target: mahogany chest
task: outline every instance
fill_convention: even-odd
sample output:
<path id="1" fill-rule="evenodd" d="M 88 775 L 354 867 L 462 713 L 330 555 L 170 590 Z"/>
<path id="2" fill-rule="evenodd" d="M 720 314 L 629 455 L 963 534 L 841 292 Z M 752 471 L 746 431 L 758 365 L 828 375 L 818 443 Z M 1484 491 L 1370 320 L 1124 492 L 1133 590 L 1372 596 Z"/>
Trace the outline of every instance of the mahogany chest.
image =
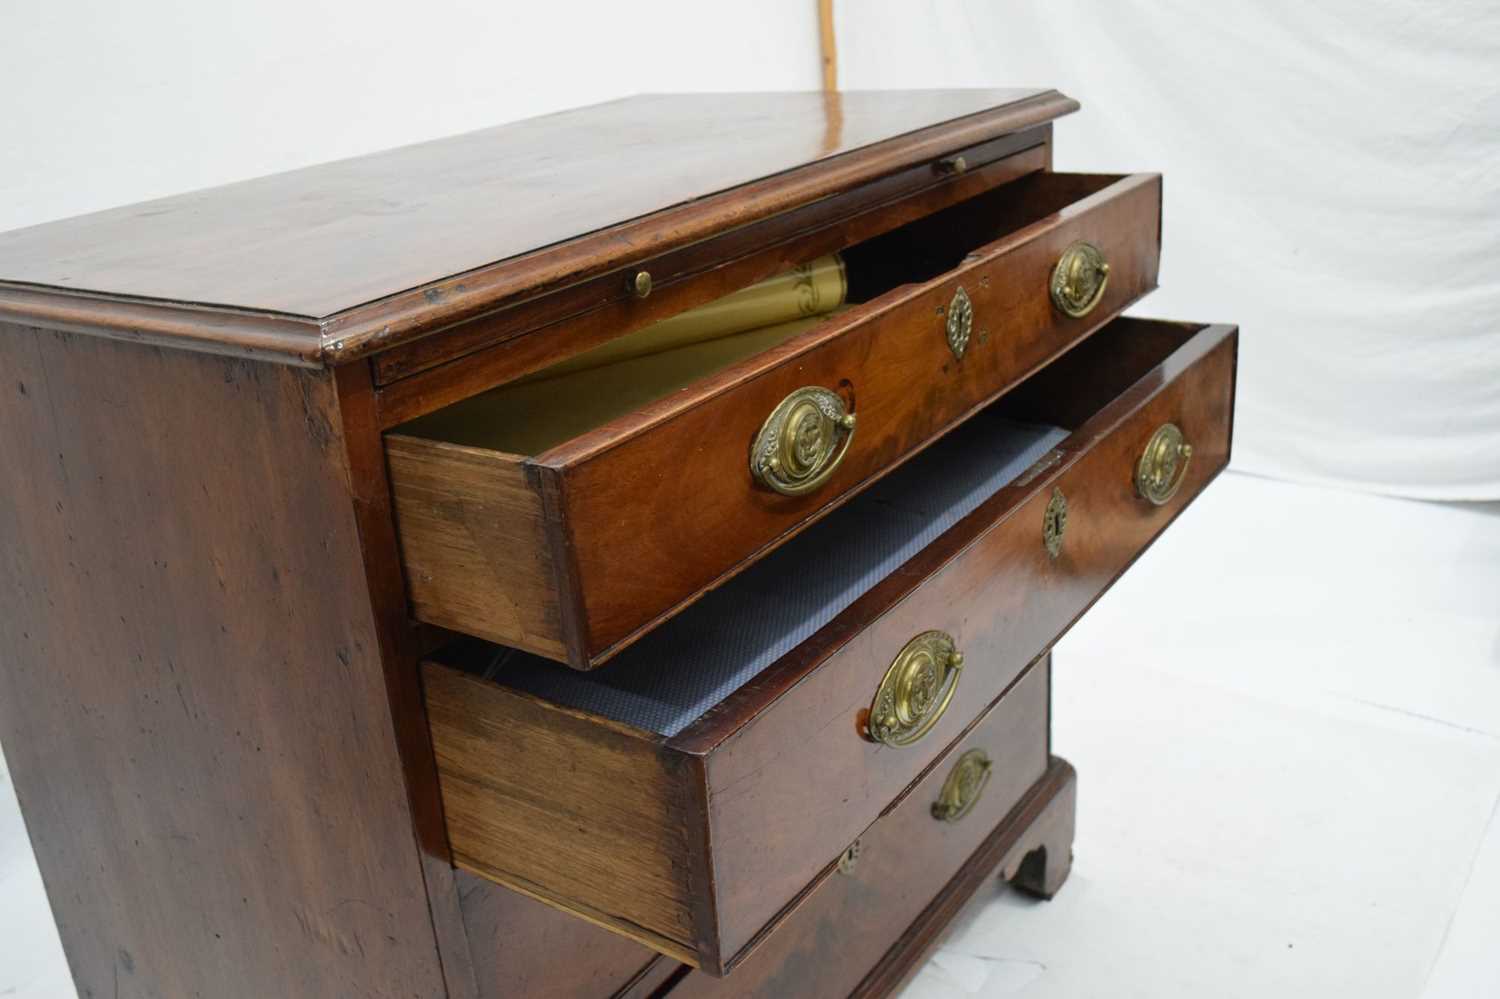
<path id="1" fill-rule="evenodd" d="M 1161 178 L 1054 172 L 1051 123 L 1078 105 L 1052 90 L 635 97 L 631 99 L 0 235 L 0 552 L 0 736 L 80 996 L 820 996 L 889 994 L 914 970 L 961 906 L 994 876 L 1050 898 L 1072 861 L 1075 779 L 1049 745 L 1051 646 L 1226 464 L 1231 449 L 1236 328 L 1121 317 L 1158 280 Z"/>

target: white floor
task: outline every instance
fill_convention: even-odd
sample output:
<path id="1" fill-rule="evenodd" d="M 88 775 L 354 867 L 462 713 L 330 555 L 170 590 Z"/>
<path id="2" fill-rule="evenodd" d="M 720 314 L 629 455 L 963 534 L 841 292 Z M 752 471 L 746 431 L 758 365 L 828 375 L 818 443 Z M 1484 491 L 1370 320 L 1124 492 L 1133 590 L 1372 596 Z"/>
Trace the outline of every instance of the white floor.
<path id="1" fill-rule="evenodd" d="M 1447 506 L 1379 498 L 1230 475 L 1222 478 L 1056 648 L 1055 749 L 1079 769 L 1080 808 L 1073 875 L 1055 901 L 1040 904 L 1003 889 L 956 932 L 907 989 L 906 997 L 1326 997 L 1468 999 L 1500 998 L 1500 504 Z"/>
<path id="2" fill-rule="evenodd" d="M 1056 649 L 1055 748 L 1080 770 L 1080 813 L 1073 876 L 1054 902 L 1036 903 L 1002 889 L 956 932 L 907 990 L 906 999 L 937 997 L 1360 997 L 1364 999 L 1486 999 L 1500 992 L 1500 504 L 1444 507 L 1226 475 L 1205 495 Z M 0 998 L 72 999 L 72 988 L 9 784 L 0 795 Z"/>

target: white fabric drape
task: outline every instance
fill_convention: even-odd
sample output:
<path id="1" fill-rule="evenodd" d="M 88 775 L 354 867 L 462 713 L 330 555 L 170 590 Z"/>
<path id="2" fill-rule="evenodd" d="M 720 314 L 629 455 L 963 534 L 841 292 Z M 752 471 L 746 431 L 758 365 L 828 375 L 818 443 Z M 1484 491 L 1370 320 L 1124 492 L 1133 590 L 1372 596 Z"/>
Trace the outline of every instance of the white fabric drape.
<path id="1" fill-rule="evenodd" d="M 1500 3 L 1427 0 L 1274 0 L 1255 4 L 1184 0 L 1029 0 L 1007 3 L 972 0 L 839 0 L 836 8 L 842 85 L 848 89 L 995 85 L 1055 86 L 1083 102 L 1083 111 L 1057 124 L 1057 168 L 1103 172 L 1158 171 L 1166 175 L 1161 289 L 1133 311 L 1170 318 L 1239 322 L 1243 326 L 1234 464 L 1244 471 L 1417 497 L 1449 499 L 1500 498 Z"/>

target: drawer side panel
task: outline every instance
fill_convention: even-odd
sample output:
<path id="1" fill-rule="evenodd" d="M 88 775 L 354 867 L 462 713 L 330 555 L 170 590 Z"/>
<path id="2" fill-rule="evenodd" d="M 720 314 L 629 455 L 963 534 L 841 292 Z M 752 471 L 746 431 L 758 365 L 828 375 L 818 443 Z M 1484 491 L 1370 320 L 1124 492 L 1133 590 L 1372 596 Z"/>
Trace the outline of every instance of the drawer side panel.
<path id="1" fill-rule="evenodd" d="M 404 568 L 413 614 L 423 621 L 556 659 L 566 657 L 560 622 L 558 576 L 549 544 L 543 501 L 528 479 L 521 461 L 513 456 L 413 437 L 389 435 L 385 444 Z"/>
<path id="2" fill-rule="evenodd" d="M 424 669 L 428 708 L 447 823 L 456 864 L 463 869 L 574 913 L 694 965 L 693 884 L 689 867 L 682 769 L 657 743 L 639 734 L 566 711 L 446 667 L 429 664 Z"/>

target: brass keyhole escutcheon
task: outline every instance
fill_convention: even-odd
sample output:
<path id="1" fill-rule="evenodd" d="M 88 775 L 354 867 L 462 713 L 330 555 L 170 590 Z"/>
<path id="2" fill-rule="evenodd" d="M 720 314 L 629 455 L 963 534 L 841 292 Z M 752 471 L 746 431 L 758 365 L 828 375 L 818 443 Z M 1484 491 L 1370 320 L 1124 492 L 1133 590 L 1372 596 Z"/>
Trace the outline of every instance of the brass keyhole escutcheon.
<path id="1" fill-rule="evenodd" d="M 1055 307 L 1069 317 L 1082 318 L 1091 312 L 1101 301 L 1107 285 L 1110 267 L 1099 248 L 1086 241 L 1076 241 L 1064 250 L 1053 270 L 1050 282 L 1050 294 Z"/>
<path id="2" fill-rule="evenodd" d="M 1044 547 L 1051 558 L 1056 559 L 1061 553 L 1068 516 L 1068 506 L 1066 498 L 1060 489 L 1055 488 L 1044 512 L 1043 535 Z"/>
<path id="3" fill-rule="evenodd" d="M 983 749 L 974 749 L 966 752 L 961 756 L 945 781 L 931 809 L 934 818 L 950 823 L 959 821 L 968 814 L 979 800 L 988 782 L 992 769 L 992 761 Z"/>
<path id="4" fill-rule="evenodd" d="M 837 865 L 837 869 L 840 874 L 852 875 L 856 868 L 862 849 L 861 841 L 857 839 L 841 853 Z"/>
<path id="5" fill-rule="evenodd" d="M 1169 422 L 1158 428 L 1147 443 L 1135 470 L 1135 485 L 1138 493 L 1154 505 L 1164 505 L 1174 496 L 1184 481 L 1193 450 L 1178 426 Z"/>
<path id="6" fill-rule="evenodd" d="M 951 635 L 937 630 L 920 633 L 904 646 L 886 672 L 871 704 L 868 726 L 869 737 L 874 741 L 893 747 L 910 746 L 927 734 L 942 716 L 953 699 L 964 661 Z"/>
<path id="7" fill-rule="evenodd" d="M 972 302 L 965 289 L 961 285 L 955 292 L 946 314 L 945 330 L 947 342 L 956 359 L 962 359 L 968 347 L 972 335 L 974 314 Z"/>
<path id="8" fill-rule="evenodd" d="M 750 471 L 755 481 L 784 495 L 801 495 L 818 488 L 829 478 L 846 453 L 856 425 L 855 415 L 847 410 L 843 399 L 836 392 L 817 386 L 808 386 L 793 391 L 768 416 L 753 441 L 750 452 Z"/>

